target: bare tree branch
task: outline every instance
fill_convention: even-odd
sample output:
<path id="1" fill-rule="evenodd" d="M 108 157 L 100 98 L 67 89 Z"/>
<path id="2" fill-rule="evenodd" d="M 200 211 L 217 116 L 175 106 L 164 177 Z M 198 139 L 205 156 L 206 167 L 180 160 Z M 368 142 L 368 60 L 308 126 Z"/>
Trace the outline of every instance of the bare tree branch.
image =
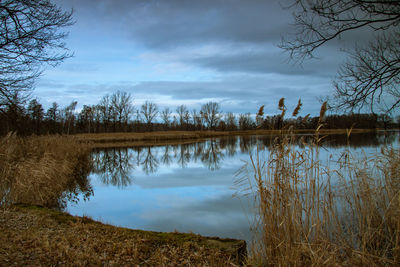
<path id="1" fill-rule="evenodd" d="M 12 96 L 17 92 L 23 93 L 31 90 L 35 79 L 41 75 L 43 65 L 47 64 L 55 66 L 70 56 L 63 41 L 68 33 L 59 30 L 73 24 L 72 17 L 72 11 L 64 12 L 49 0 L 2 0 L 0 3 L 0 109 L 10 103 Z"/>
<path id="2" fill-rule="evenodd" d="M 335 90 L 335 100 L 333 107 L 352 111 L 367 108 L 374 112 L 377 105 L 385 112 L 391 112 L 400 106 L 399 96 L 400 62 L 400 33 L 399 29 L 400 17 L 400 0 L 394 0 L 310 0 L 295 0 L 290 8 L 295 8 L 294 16 L 297 33 L 289 39 L 282 39 L 280 47 L 287 51 L 294 60 L 301 63 L 305 59 L 313 57 L 315 50 L 330 41 L 339 37 L 346 32 L 351 32 L 361 28 L 370 29 L 377 39 L 362 47 L 355 45 L 355 49 L 349 52 L 349 60 L 342 65 L 334 82 Z"/>

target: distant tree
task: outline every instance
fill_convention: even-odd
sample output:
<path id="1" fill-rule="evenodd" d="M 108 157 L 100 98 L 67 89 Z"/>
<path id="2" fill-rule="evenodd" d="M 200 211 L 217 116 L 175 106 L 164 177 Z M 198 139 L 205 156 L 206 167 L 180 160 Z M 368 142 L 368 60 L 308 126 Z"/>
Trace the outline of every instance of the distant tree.
<path id="1" fill-rule="evenodd" d="M 378 114 L 377 120 L 381 127 L 383 127 L 385 130 L 388 129 L 389 124 L 393 121 L 391 117 L 389 115 L 385 114 L 380 114 L 379 116 Z"/>
<path id="2" fill-rule="evenodd" d="M 104 95 L 106 96 L 103 96 L 98 105 L 99 111 L 100 109 L 101 118 L 104 128 L 105 131 L 110 131 L 110 127 L 112 122 L 115 122 L 116 118 L 114 111 L 114 108 L 111 101 L 111 97 L 108 95 Z"/>
<path id="3" fill-rule="evenodd" d="M 334 0 L 293 0 L 295 24 L 297 31 L 294 36 L 283 40 L 280 46 L 290 53 L 291 57 L 297 60 L 313 57 L 316 49 L 326 44 L 333 39 L 339 39 L 346 33 L 351 33 L 361 29 L 370 29 L 373 40 L 366 44 L 356 43 L 354 50 L 349 52 L 349 59 L 339 70 L 338 76 L 334 83 L 336 93 L 334 107 L 346 109 L 352 111 L 357 109 L 368 108 L 373 112 L 376 104 L 385 112 L 391 112 L 400 106 L 400 33 L 399 29 L 400 17 L 400 1 Z"/>
<path id="4" fill-rule="evenodd" d="M 122 128 L 122 126 L 124 126 L 126 131 L 126 128 L 130 117 L 132 114 L 134 110 L 132 103 L 132 99 L 130 94 L 125 92 L 119 91 L 117 91 L 117 92 L 111 95 L 111 101 L 112 109 L 114 113 L 114 116 L 118 124 L 120 131 Z"/>
<path id="5" fill-rule="evenodd" d="M 75 119 L 75 109 L 77 105 L 77 101 L 72 101 L 70 105 L 69 105 L 63 110 L 64 116 L 64 124 L 66 129 L 66 133 L 69 134 L 70 134 L 71 129 L 75 128 L 74 127 Z"/>
<path id="6" fill-rule="evenodd" d="M 146 101 L 141 107 L 141 115 L 143 116 L 144 120 L 147 125 L 147 129 L 149 130 L 152 122 L 157 115 L 158 113 L 158 108 L 156 104 L 152 102 Z"/>
<path id="7" fill-rule="evenodd" d="M 91 132 L 94 119 L 94 108 L 90 106 L 86 105 L 84 105 L 78 117 L 79 117 L 79 121 L 82 126 L 82 127 L 84 130 L 84 131 L 89 133 Z"/>
<path id="8" fill-rule="evenodd" d="M 45 115 L 45 116 L 47 120 L 55 122 L 58 121 L 59 114 L 58 105 L 56 102 L 53 102 L 52 105 L 47 111 Z"/>
<path id="9" fill-rule="evenodd" d="M 93 121 L 94 121 L 93 130 L 95 132 L 100 132 L 105 129 L 102 129 L 102 108 L 98 103 L 97 105 L 93 105 L 92 107 Z"/>
<path id="10" fill-rule="evenodd" d="M 34 80 L 40 75 L 44 64 L 56 65 L 71 55 L 66 52 L 66 47 L 63 41 L 68 33 L 62 32 L 61 29 L 72 24 L 72 11 L 66 12 L 62 11 L 59 7 L 48 0 L 5 0 L 0 2 L 0 111 L 4 110 L 5 106 L 9 105 L 15 100 L 14 95 L 23 98 L 27 96 L 24 92 L 28 91 L 32 88 Z"/>
<path id="11" fill-rule="evenodd" d="M 175 129 L 176 127 L 177 129 L 178 123 L 176 116 L 173 116 L 172 120 L 171 127 Z"/>
<path id="12" fill-rule="evenodd" d="M 203 126 L 203 122 L 201 114 L 197 113 L 196 109 L 193 109 L 191 113 L 192 113 L 192 119 L 195 131 L 196 130 L 201 130 Z"/>
<path id="13" fill-rule="evenodd" d="M 58 127 L 59 117 L 60 117 L 58 104 L 55 102 L 53 102 L 51 107 L 46 111 L 45 116 L 45 120 L 48 122 L 47 126 L 50 133 L 56 133 L 59 131 Z"/>
<path id="14" fill-rule="evenodd" d="M 228 112 L 225 116 L 225 122 L 227 126 L 227 128 L 229 131 L 236 130 L 237 128 L 236 119 L 235 115 L 231 112 Z"/>
<path id="15" fill-rule="evenodd" d="M 184 125 L 187 120 L 187 117 L 189 117 L 189 112 L 185 105 L 181 105 L 176 108 L 176 111 L 179 117 L 179 123 L 182 130 L 184 126 Z"/>
<path id="16" fill-rule="evenodd" d="M 249 130 L 254 128 L 254 123 L 251 117 L 251 115 L 250 113 L 246 113 L 244 114 L 240 114 L 239 117 L 239 129 L 242 130 Z"/>
<path id="17" fill-rule="evenodd" d="M 201 109 L 201 113 L 203 117 L 205 122 L 207 125 L 208 129 L 216 129 L 214 128 L 218 125 L 220 118 L 221 120 L 221 113 L 219 104 L 215 102 L 209 102 L 207 103 L 202 105 Z"/>
<path id="18" fill-rule="evenodd" d="M 40 127 L 42 120 L 43 122 L 44 114 L 44 110 L 42 106 L 36 99 L 32 99 L 29 103 L 27 110 L 29 116 L 33 124 L 33 130 L 36 134 L 40 134 Z"/>
<path id="19" fill-rule="evenodd" d="M 170 121 L 171 113 L 172 113 L 168 107 L 165 107 L 163 111 L 161 113 L 161 117 L 165 126 L 166 129 L 168 129 L 170 125 Z"/>
<path id="20" fill-rule="evenodd" d="M 190 114 L 188 110 L 186 110 L 186 112 L 184 114 L 183 119 L 186 126 L 186 130 L 188 130 L 190 119 Z"/>

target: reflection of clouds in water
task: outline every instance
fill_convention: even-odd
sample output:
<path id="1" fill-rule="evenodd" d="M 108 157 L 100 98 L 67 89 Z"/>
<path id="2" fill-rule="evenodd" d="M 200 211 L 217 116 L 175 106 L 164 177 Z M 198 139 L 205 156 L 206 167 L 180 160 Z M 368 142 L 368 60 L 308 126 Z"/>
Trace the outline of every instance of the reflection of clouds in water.
<path id="1" fill-rule="evenodd" d="M 183 232 L 192 232 L 204 235 L 236 238 L 250 240 L 251 235 L 249 228 L 249 224 L 252 218 L 251 212 L 248 208 L 248 204 L 243 200 L 234 197 L 230 194 L 225 194 L 215 197 L 215 196 L 204 199 L 200 201 L 191 197 L 183 196 L 172 198 L 170 196 L 160 197 L 159 200 L 163 204 L 168 198 L 168 204 L 161 209 L 151 209 L 143 213 L 141 217 L 149 223 L 147 227 L 156 231 L 163 231 L 170 232 L 176 230 Z"/>
<path id="2" fill-rule="evenodd" d="M 208 186 L 228 186 L 228 187 L 233 185 L 234 175 L 237 170 L 237 166 L 232 166 L 227 168 L 221 169 L 212 173 L 211 172 L 200 167 L 196 168 L 189 167 L 182 169 L 178 167 L 171 172 L 159 173 L 156 175 L 151 176 L 143 175 L 137 175 L 135 178 L 135 185 L 144 188 L 162 188 L 185 187 Z"/>
<path id="3" fill-rule="evenodd" d="M 95 167 L 90 177 L 94 191 L 94 195 L 87 203 L 82 201 L 68 211 L 75 215 L 86 215 L 101 219 L 105 222 L 126 227 L 158 231 L 177 231 L 187 232 L 191 231 L 205 235 L 225 237 L 233 237 L 250 240 L 249 230 L 253 216 L 245 197 L 236 198 L 231 195 L 238 191 L 243 192 L 242 187 L 234 182 L 238 180 L 235 174 L 245 161 L 249 162 L 249 154 L 255 152 L 257 145 L 261 145 L 265 148 L 269 146 L 273 137 L 253 137 L 236 137 L 218 138 L 199 143 L 179 145 L 106 149 L 94 151 L 93 156 Z M 351 151 L 369 151 L 380 149 L 377 145 L 397 139 L 398 134 L 385 135 L 354 135 L 355 145 L 351 146 Z M 321 160 L 328 158 L 330 154 L 341 153 L 347 140 L 337 136 L 332 136 L 325 139 L 324 148 L 319 151 Z M 261 153 L 263 157 L 268 157 L 268 151 Z M 253 198 L 249 195 L 250 203 Z"/>

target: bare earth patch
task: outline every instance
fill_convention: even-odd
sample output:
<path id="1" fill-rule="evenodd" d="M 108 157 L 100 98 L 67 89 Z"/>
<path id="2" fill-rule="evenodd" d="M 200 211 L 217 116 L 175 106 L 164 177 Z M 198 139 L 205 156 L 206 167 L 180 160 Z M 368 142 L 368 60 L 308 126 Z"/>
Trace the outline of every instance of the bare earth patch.
<path id="1" fill-rule="evenodd" d="M 97 266 L 240 266 L 246 259 L 246 245 L 245 241 L 230 239 L 209 238 L 193 234 L 173 233 L 161 233 L 127 229 L 103 224 L 84 217 L 77 217 L 53 210 L 34 206 L 19 205 L 0 210 L 0 266 L 78 265 Z"/>

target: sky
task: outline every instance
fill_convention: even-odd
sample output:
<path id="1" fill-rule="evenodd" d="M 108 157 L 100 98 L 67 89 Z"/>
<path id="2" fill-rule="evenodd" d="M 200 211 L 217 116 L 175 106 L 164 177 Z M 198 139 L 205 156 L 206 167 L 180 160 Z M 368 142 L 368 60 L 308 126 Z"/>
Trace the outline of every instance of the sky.
<path id="1" fill-rule="evenodd" d="M 332 80 L 345 56 L 339 46 L 332 42 L 317 51 L 317 59 L 306 61 L 301 65 L 290 62 L 288 54 L 283 52 L 278 46 L 282 37 L 294 32 L 292 11 L 284 8 L 284 1 L 269 0 L 87 0 L 54 0 L 65 9 L 73 9 L 76 23 L 68 28 L 69 36 L 65 41 L 67 46 L 74 55 L 55 68 L 48 67 L 37 83 L 33 95 L 47 108 L 55 101 L 63 107 L 75 100 L 78 101 L 78 109 L 85 105 L 97 104 L 103 96 L 120 90 L 130 93 L 133 99 L 133 105 L 137 108 L 147 100 L 156 103 L 161 111 L 165 106 L 173 110 L 180 105 L 185 105 L 190 109 L 200 110 L 202 104 L 210 101 L 219 102 L 222 112 L 247 113 L 256 113 L 260 106 L 265 105 L 265 114 L 278 114 L 278 100 L 284 96 L 288 110 L 293 110 L 300 97 L 303 103 L 301 115 L 311 114 L 318 115 L 320 107 L 319 98 L 333 94 Z"/>

